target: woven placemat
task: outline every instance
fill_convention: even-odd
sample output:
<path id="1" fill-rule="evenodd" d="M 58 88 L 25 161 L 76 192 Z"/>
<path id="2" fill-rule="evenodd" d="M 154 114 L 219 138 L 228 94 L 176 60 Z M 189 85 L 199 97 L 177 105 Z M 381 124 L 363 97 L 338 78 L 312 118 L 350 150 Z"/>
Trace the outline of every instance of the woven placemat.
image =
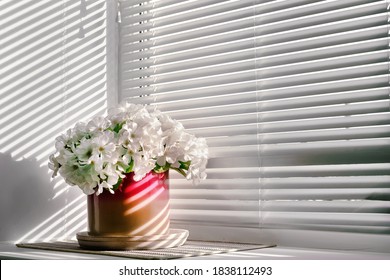
<path id="1" fill-rule="evenodd" d="M 27 248 L 48 250 L 57 251 L 79 253 L 94 254 L 129 258 L 153 260 L 178 259 L 178 258 L 199 256 L 217 254 L 240 251 L 272 247 L 275 245 L 244 244 L 238 243 L 216 242 L 192 241 L 187 241 L 184 245 L 173 248 L 149 250 L 112 251 L 90 250 L 80 248 L 78 243 L 73 241 L 67 242 L 58 242 L 19 243 L 15 245 L 22 248 Z"/>

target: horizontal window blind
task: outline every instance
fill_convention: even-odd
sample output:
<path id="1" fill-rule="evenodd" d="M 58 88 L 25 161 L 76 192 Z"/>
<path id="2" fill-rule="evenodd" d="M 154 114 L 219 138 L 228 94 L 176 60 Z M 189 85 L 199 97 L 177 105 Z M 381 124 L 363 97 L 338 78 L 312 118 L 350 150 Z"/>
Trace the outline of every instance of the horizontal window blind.
<path id="1" fill-rule="evenodd" d="M 389 45 L 388 1 L 345 0 L 341 1 L 262 1 L 244 0 L 150 1 L 120 0 L 119 4 L 120 18 L 120 99 L 130 98 L 131 102 L 156 106 L 184 124 L 193 133 L 208 140 L 211 156 L 208 166 L 208 179 L 197 187 L 174 173 L 171 182 L 171 217 L 178 224 L 206 229 L 210 227 L 224 229 L 246 229 L 251 232 L 283 235 L 287 236 L 296 230 L 307 238 L 309 232 L 355 234 L 382 241 L 390 236 L 390 156 Z"/>

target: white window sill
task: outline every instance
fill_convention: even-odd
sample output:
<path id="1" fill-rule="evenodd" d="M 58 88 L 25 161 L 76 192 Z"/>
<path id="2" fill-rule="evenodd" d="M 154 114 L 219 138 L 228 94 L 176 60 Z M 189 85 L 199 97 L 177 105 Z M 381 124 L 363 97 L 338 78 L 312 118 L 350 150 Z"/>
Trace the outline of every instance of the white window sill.
<path id="1" fill-rule="evenodd" d="M 286 247 L 273 247 L 262 249 L 254 250 L 204 256 L 187 258 L 191 260 L 265 260 L 360 260 L 390 260 L 390 253 L 381 253 L 354 251 L 349 251 L 317 249 L 310 249 Z M 0 259 L 24 259 L 47 260 L 56 260 L 60 259 L 73 260 L 89 260 L 93 259 L 98 260 L 108 260 L 123 259 L 125 258 L 73 253 L 58 252 L 42 250 L 19 248 L 12 243 L 0 242 Z"/>

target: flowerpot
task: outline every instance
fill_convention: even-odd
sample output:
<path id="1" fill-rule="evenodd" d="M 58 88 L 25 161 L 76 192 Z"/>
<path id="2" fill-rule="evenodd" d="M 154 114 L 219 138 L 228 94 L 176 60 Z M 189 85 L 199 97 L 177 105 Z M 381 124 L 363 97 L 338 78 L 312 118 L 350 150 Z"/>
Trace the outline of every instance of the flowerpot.
<path id="1" fill-rule="evenodd" d="M 163 173 L 156 173 L 152 171 L 145 176 L 141 181 L 134 181 L 132 172 L 127 174 L 120 186 L 113 194 L 105 190 L 99 195 L 92 194 L 87 196 L 89 236 L 108 237 L 126 237 L 149 236 L 163 235 L 167 233 L 170 225 L 169 212 L 169 175 L 168 171 Z"/>

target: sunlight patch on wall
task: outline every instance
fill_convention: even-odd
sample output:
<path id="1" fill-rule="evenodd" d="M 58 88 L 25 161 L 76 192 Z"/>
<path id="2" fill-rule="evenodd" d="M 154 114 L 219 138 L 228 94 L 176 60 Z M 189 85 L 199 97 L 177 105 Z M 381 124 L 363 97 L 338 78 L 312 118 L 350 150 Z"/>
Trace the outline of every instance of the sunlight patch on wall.
<path id="1" fill-rule="evenodd" d="M 85 121 L 96 115 L 103 114 L 107 108 L 106 39 L 106 0 L 47 0 L 41 1 L 23 0 L 21 1 L 0 1 L 0 163 L 3 169 L 12 174 L 2 174 L 1 189 L 9 195 L 1 200 L 1 218 L 8 229 L 0 229 L 0 240 L 7 240 L 32 241 L 65 238 L 71 237 L 86 227 L 86 198 L 78 189 L 69 187 L 61 178 L 51 179 L 51 173 L 47 166 L 48 158 L 54 150 L 54 139 L 78 121 Z M 14 211 L 14 204 L 17 199 L 23 200 L 18 210 Z M 28 169 L 35 174 L 27 176 L 21 169 Z"/>

